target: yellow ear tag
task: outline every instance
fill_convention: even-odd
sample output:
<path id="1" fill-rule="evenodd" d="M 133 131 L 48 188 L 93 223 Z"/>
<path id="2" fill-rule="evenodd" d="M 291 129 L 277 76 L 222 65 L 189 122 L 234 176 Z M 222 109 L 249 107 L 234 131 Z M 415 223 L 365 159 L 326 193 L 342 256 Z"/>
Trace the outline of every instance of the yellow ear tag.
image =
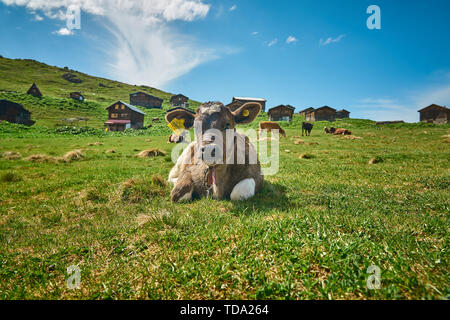
<path id="1" fill-rule="evenodd" d="M 243 116 L 246 117 L 250 116 L 248 115 L 250 114 L 248 110 L 244 110 L 243 112 Z"/>
<path id="2" fill-rule="evenodd" d="M 185 128 L 184 123 L 185 123 L 185 119 L 178 119 L 174 118 L 168 125 L 169 127 L 176 135 L 180 135 L 184 132 Z"/>

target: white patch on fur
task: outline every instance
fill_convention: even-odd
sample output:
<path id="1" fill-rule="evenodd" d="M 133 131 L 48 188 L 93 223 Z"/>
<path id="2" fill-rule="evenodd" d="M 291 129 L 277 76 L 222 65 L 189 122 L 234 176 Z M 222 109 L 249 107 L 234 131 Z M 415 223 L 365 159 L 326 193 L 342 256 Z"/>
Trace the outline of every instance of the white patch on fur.
<path id="1" fill-rule="evenodd" d="M 187 202 L 193 199 L 192 198 L 193 191 L 190 191 L 192 192 L 186 194 L 178 200 L 180 201 L 178 202 Z"/>
<path id="2" fill-rule="evenodd" d="M 212 114 L 221 112 L 221 109 L 219 105 L 214 105 L 210 107 L 203 107 L 201 112 L 209 115 L 213 115 Z"/>
<path id="3" fill-rule="evenodd" d="M 251 179 L 247 179 L 243 180 L 236 185 L 233 190 L 230 196 L 231 200 L 235 201 L 239 201 L 246 200 L 254 196 L 255 194 L 255 188 L 256 184 L 254 178 L 249 178 Z"/>
<path id="4" fill-rule="evenodd" d="M 189 163 L 191 155 L 191 148 L 195 143 L 196 142 L 192 142 L 189 146 L 185 148 L 183 152 L 178 159 L 177 162 L 174 167 L 170 171 L 168 180 L 171 184 L 175 185 L 183 169 L 185 164 Z"/>

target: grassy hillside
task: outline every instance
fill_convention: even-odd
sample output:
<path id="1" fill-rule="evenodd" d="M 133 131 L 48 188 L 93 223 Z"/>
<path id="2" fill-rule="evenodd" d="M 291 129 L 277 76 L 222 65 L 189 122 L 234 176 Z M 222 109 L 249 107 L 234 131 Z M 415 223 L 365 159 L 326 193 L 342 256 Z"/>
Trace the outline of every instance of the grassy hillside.
<path id="1" fill-rule="evenodd" d="M 131 85 L 102 78 L 95 77 L 68 69 L 50 66 L 33 60 L 0 58 L 0 99 L 8 99 L 22 104 L 33 113 L 33 120 L 37 121 L 37 125 L 53 126 L 61 123 L 60 118 L 87 117 L 93 119 L 88 125 L 97 127 L 102 126 L 103 122 L 107 117 L 106 107 L 118 100 L 129 102 L 129 94 L 139 90 L 164 99 L 163 108 L 166 109 L 170 107 L 170 98 L 172 94 L 151 87 Z M 32 83 L 36 83 L 44 96 L 40 99 L 24 95 Z M 69 98 L 69 93 L 80 90 L 88 101 L 84 103 L 76 102 Z M 81 83 L 73 83 L 62 78 L 66 74 L 71 74 L 82 81 Z M 162 115 L 161 111 L 150 111 L 143 109 L 148 114 L 147 121 L 152 117 Z M 200 103 L 192 100 L 189 102 L 194 109 Z"/>

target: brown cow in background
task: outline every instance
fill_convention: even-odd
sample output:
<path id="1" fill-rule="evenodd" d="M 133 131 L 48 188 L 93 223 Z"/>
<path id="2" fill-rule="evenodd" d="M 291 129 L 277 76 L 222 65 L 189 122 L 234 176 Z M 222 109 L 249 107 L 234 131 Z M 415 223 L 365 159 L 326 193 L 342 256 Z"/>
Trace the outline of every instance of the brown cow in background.
<path id="1" fill-rule="evenodd" d="M 286 133 L 281 127 L 278 123 L 272 122 L 260 122 L 259 125 L 259 135 L 261 131 L 262 130 L 266 130 L 269 132 L 271 132 L 273 130 L 278 130 L 281 136 L 282 136 L 286 138 Z"/>
<path id="2" fill-rule="evenodd" d="M 351 131 L 347 130 L 348 129 L 341 128 L 335 129 L 337 128 L 332 127 L 329 129 L 326 127 L 324 127 L 324 129 L 325 133 L 329 134 L 338 135 L 350 135 L 352 134 Z"/>

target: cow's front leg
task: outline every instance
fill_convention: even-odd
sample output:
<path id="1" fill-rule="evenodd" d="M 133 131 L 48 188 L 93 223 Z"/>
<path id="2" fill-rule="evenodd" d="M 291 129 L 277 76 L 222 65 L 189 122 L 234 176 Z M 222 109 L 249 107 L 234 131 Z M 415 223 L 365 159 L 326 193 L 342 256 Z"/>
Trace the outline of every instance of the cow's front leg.
<path id="1" fill-rule="evenodd" d="M 194 192 L 194 186 L 190 173 L 185 173 L 178 179 L 174 188 L 171 193 L 171 201 L 174 202 L 183 202 L 192 200 L 193 190 Z"/>
<path id="2" fill-rule="evenodd" d="M 252 178 L 248 178 L 250 179 L 245 179 L 240 182 L 234 187 L 232 192 L 229 198 L 233 201 L 241 201 L 246 200 L 254 196 L 255 194 L 255 190 L 256 184 L 254 179 Z"/>

